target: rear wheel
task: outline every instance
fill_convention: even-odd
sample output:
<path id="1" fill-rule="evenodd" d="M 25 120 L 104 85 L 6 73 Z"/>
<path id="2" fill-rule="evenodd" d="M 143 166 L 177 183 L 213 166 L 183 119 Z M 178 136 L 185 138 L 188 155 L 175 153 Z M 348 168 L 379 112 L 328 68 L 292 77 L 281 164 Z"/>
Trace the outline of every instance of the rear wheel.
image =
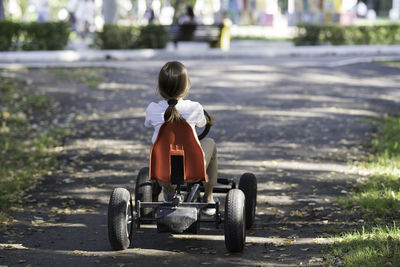
<path id="1" fill-rule="evenodd" d="M 225 234 L 225 244 L 228 251 L 233 252 L 239 252 L 243 250 L 245 241 L 246 234 L 245 219 L 245 198 L 244 194 L 241 190 L 237 189 L 231 189 L 226 196 L 225 207 L 224 232 Z"/>
<path id="2" fill-rule="evenodd" d="M 149 168 L 147 167 L 143 167 L 139 172 L 136 180 L 135 195 L 135 201 L 148 202 L 152 202 L 153 198 L 153 185 L 151 181 L 149 179 Z M 153 213 L 153 209 L 151 208 L 141 208 L 140 212 L 141 216 L 146 217 L 152 217 Z"/>
<path id="3" fill-rule="evenodd" d="M 255 175 L 251 173 L 246 173 L 241 176 L 239 183 L 239 189 L 242 190 L 245 196 L 245 212 L 246 228 L 248 229 L 253 225 L 255 217 L 256 206 L 257 196 L 257 181 Z"/>
<path id="4" fill-rule="evenodd" d="M 121 188 L 117 188 L 112 192 L 109 203 L 108 216 L 108 228 L 109 240 L 111 247 L 115 250 L 123 250 L 128 248 L 132 239 L 133 231 L 133 214 L 131 196 L 128 190 Z"/>
<path id="5" fill-rule="evenodd" d="M 152 181 L 151 179 L 152 187 L 152 201 L 154 202 L 158 202 L 159 196 L 162 190 L 162 187 L 157 180 L 153 179 Z"/>
<path id="6" fill-rule="evenodd" d="M 187 233 L 194 234 L 198 234 L 198 233 L 200 230 L 200 222 L 198 221 L 194 222 L 186 231 Z"/>

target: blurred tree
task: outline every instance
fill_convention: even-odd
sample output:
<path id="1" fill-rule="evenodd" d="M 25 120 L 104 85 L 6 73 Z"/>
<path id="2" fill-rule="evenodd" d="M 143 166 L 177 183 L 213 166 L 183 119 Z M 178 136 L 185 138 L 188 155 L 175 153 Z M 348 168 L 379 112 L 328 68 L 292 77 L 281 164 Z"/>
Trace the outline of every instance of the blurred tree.
<path id="1" fill-rule="evenodd" d="M 368 5 L 368 9 L 374 9 L 376 12 L 378 16 L 388 16 L 389 11 L 392 7 L 392 0 L 362 0 L 358 2 L 363 2 Z"/>
<path id="2" fill-rule="evenodd" d="M 4 20 L 5 18 L 4 13 L 4 9 L 3 0 L 0 0 L 0 20 Z"/>
<path id="3" fill-rule="evenodd" d="M 102 11 L 104 19 L 104 24 L 116 24 L 117 22 L 117 0 L 105 0 L 107 1 L 103 1 L 103 6 Z"/>
<path id="4" fill-rule="evenodd" d="M 282 13 L 285 13 L 288 9 L 288 0 L 278 0 L 278 4 L 280 8 Z"/>
<path id="5" fill-rule="evenodd" d="M 393 0 L 375 0 L 375 5 L 377 13 L 380 16 L 388 16 L 390 9 L 392 9 Z"/>
<path id="6" fill-rule="evenodd" d="M 30 0 L 18 0 L 17 2 L 21 9 L 21 10 L 23 17 L 26 13 L 30 4 L 29 1 Z"/>

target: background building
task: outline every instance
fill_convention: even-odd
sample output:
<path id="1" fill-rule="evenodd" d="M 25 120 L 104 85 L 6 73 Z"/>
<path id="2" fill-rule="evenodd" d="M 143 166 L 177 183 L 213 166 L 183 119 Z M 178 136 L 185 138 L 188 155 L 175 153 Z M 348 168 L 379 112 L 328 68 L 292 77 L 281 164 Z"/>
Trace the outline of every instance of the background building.
<path id="1" fill-rule="evenodd" d="M 280 26 L 284 23 L 288 26 L 294 26 L 300 23 L 339 23 L 343 25 L 353 24 L 357 19 L 366 18 L 371 20 L 382 17 L 390 18 L 397 21 L 400 17 L 400 0 L 90 0 L 96 8 L 90 13 L 94 15 L 93 23 L 97 28 L 101 28 L 103 24 L 140 25 L 151 23 L 157 23 L 168 25 L 178 22 L 180 17 L 185 16 L 186 11 L 189 6 L 193 9 L 195 22 L 201 24 L 209 24 L 220 23 L 224 18 L 228 18 L 236 25 Z M 30 21 L 67 20 L 69 14 L 73 16 L 76 12 L 80 2 L 86 2 L 84 0 L 0 0 L 0 20 L 4 16 L 15 20 Z"/>

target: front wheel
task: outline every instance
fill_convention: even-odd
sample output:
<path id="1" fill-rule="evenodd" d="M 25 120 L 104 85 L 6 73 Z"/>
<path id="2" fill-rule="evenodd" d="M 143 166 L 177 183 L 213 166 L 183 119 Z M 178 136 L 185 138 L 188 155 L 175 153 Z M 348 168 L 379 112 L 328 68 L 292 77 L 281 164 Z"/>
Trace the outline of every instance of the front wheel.
<path id="1" fill-rule="evenodd" d="M 224 232 L 225 234 L 225 244 L 228 251 L 233 252 L 238 252 L 242 251 L 244 247 L 246 234 L 245 217 L 245 198 L 244 194 L 241 190 L 237 189 L 231 189 L 226 196 L 225 205 Z"/>
<path id="2" fill-rule="evenodd" d="M 116 188 L 112 193 L 110 198 L 108 212 L 108 229 L 109 241 L 112 249 L 117 250 L 123 250 L 128 248 L 132 239 L 133 231 L 133 213 L 131 196 L 128 190 L 121 188 Z"/>

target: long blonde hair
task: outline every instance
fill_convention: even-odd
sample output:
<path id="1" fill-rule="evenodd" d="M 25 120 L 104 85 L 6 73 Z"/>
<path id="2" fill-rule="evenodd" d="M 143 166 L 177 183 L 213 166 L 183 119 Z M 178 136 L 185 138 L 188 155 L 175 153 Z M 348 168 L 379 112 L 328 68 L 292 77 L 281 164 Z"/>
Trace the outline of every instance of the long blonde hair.
<path id="1" fill-rule="evenodd" d="M 161 69 L 159 73 L 158 80 L 158 91 L 161 96 L 168 101 L 169 106 L 164 113 L 164 122 L 170 122 L 177 121 L 184 122 L 185 120 L 178 111 L 175 106 L 177 103 L 179 98 L 186 96 L 189 90 L 190 86 L 190 82 L 188 73 L 186 67 L 181 63 L 177 61 L 172 61 L 166 63 Z"/>

